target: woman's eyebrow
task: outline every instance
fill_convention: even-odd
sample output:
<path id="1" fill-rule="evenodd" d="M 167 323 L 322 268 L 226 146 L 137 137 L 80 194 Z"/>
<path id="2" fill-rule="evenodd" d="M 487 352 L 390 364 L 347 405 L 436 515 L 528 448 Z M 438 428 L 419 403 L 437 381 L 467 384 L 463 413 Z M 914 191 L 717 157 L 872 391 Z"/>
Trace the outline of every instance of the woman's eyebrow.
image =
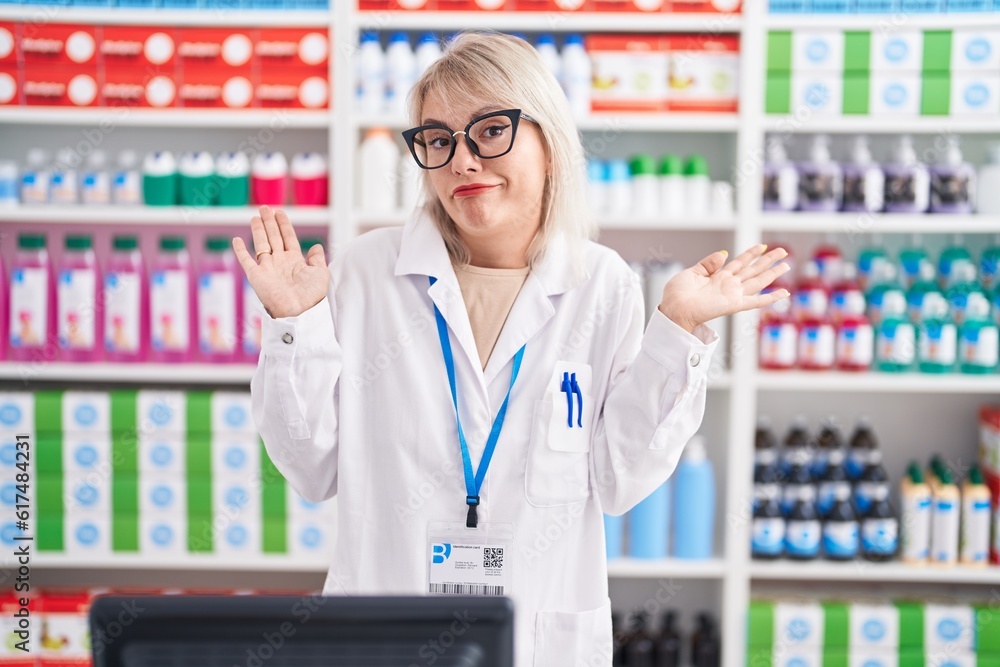
<path id="1" fill-rule="evenodd" d="M 470 120 L 491 112 L 501 110 L 501 107 L 496 105 L 491 105 L 480 108 L 469 115 Z M 432 118 L 424 118 L 421 124 L 424 125 L 442 125 L 446 127 L 450 127 L 445 121 Z"/>

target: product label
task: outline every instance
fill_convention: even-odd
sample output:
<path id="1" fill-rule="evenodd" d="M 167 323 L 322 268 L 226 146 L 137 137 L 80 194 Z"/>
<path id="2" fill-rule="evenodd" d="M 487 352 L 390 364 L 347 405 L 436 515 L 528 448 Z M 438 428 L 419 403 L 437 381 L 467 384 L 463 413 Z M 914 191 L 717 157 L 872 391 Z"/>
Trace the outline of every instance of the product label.
<path id="1" fill-rule="evenodd" d="M 907 366 L 913 363 L 916 355 L 916 338 L 915 329 L 910 323 L 902 322 L 885 323 L 880 327 L 877 344 L 877 352 L 879 361 Z"/>
<path id="2" fill-rule="evenodd" d="M 154 350 L 183 352 L 188 350 L 190 345 L 189 334 L 190 319 L 189 286 L 189 273 L 181 270 L 162 270 L 153 272 L 150 287 L 151 342 Z"/>
<path id="3" fill-rule="evenodd" d="M 960 549 L 962 562 L 969 564 L 983 564 L 988 563 L 990 534 L 990 500 L 986 498 L 978 498 L 970 497 L 963 499 L 963 517 Z"/>
<path id="4" fill-rule="evenodd" d="M 919 348 L 919 361 L 948 365 L 955 364 L 957 349 L 957 331 L 955 326 L 949 323 L 941 324 L 934 322 L 928 322 L 923 325 Z"/>
<path id="5" fill-rule="evenodd" d="M 772 323 L 763 325 L 761 332 L 760 351 L 760 365 L 775 367 L 790 367 L 794 365 L 796 356 L 797 333 L 794 325 L 790 323 Z"/>
<path id="6" fill-rule="evenodd" d="M 875 554 L 891 555 L 896 552 L 898 545 L 898 521 L 893 518 L 873 518 L 864 520 L 862 527 L 862 545 L 865 552 Z"/>
<path id="7" fill-rule="evenodd" d="M 998 345 L 1000 341 L 997 328 L 993 326 L 984 326 L 979 328 L 966 327 L 963 332 L 960 349 L 961 362 L 968 365 L 991 369 L 998 365 Z"/>
<path id="8" fill-rule="evenodd" d="M 873 328 L 866 324 L 853 327 L 843 327 L 838 331 L 836 350 L 836 357 L 841 363 L 853 366 L 867 367 L 871 365 L 873 357 Z"/>
<path id="9" fill-rule="evenodd" d="M 235 277 L 231 272 L 204 272 L 199 279 L 198 298 L 199 309 L 198 316 L 199 344 L 203 353 L 230 354 L 236 349 L 236 322 Z"/>
<path id="10" fill-rule="evenodd" d="M 116 204 L 139 204 L 141 201 L 141 182 L 138 172 L 132 171 L 126 171 L 124 172 L 118 172 L 115 176 L 113 186 L 113 199 Z"/>
<path id="11" fill-rule="evenodd" d="M 836 347 L 835 336 L 832 326 L 825 324 L 817 325 L 804 325 L 801 330 L 799 341 L 799 356 L 801 365 L 809 367 L 827 368 L 833 365 Z"/>
<path id="12" fill-rule="evenodd" d="M 831 310 L 838 315 L 844 315 L 848 313 L 862 313 L 865 311 L 866 303 L 864 294 L 860 290 L 849 289 L 851 290 L 837 291 L 833 293 L 831 301 Z"/>
<path id="13" fill-rule="evenodd" d="M 901 557 L 907 561 L 924 561 L 929 557 L 930 549 L 931 509 L 932 505 L 930 495 L 913 495 L 907 496 L 904 492 L 902 504 L 901 545 Z"/>
<path id="14" fill-rule="evenodd" d="M 17 268 L 12 271 L 10 293 L 10 315 L 9 322 L 11 347 L 18 348 L 43 347 L 48 328 L 48 272 L 42 268 Z"/>
<path id="15" fill-rule="evenodd" d="M 800 317 L 806 315 L 820 316 L 825 315 L 828 305 L 828 298 L 826 292 L 821 289 L 807 289 L 803 290 L 797 290 L 794 294 L 794 312 Z"/>
<path id="16" fill-rule="evenodd" d="M 785 534 L 785 520 L 779 517 L 772 518 L 757 518 L 753 519 L 752 540 L 752 553 L 756 555 L 776 556 L 780 555 L 784 546 Z"/>
<path id="17" fill-rule="evenodd" d="M 960 508 L 958 500 L 945 497 L 935 500 L 933 504 L 931 561 L 941 563 L 953 563 L 957 558 L 957 554 L 960 529 Z"/>
<path id="18" fill-rule="evenodd" d="M 839 489 L 846 489 L 848 497 L 850 494 L 850 483 L 841 481 L 839 482 L 823 482 L 819 484 L 817 498 L 817 508 L 823 516 L 828 513 L 836 502 L 836 497 Z"/>
<path id="19" fill-rule="evenodd" d="M 43 204 L 48 203 L 49 191 L 49 178 L 47 172 L 23 172 L 21 179 L 21 192 L 22 202 L 26 204 Z"/>
<path id="20" fill-rule="evenodd" d="M 262 329 L 262 322 L 265 312 L 262 304 L 248 281 L 244 277 L 243 284 L 243 329 L 242 333 L 243 351 L 248 355 L 255 355 L 260 353 Z"/>
<path id="21" fill-rule="evenodd" d="M 794 556 L 805 557 L 814 557 L 818 554 L 821 542 L 822 530 L 819 520 L 789 520 L 787 524 L 785 541 L 787 553 Z"/>
<path id="22" fill-rule="evenodd" d="M 971 192 L 969 175 L 965 173 L 935 172 L 930 173 L 930 194 L 931 206 L 935 208 L 967 207 L 971 206 Z"/>
<path id="23" fill-rule="evenodd" d="M 856 487 L 855 492 L 855 504 L 859 515 L 867 512 L 871 505 L 877 489 L 886 488 L 887 484 L 884 482 L 859 482 Z"/>
<path id="24" fill-rule="evenodd" d="M 141 283 L 139 275 L 135 273 L 109 272 L 105 277 L 105 342 L 107 351 L 132 354 L 138 352 L 140 343 Z"/>
<path id="25" fill-rule="evenodd" d="M 861 449 L 854 449 L 849 453 L 845 462 L 845 467 L 849 478 L 854 479 L 858 479 L 863 472 L 869 461 L 868 451 Z"/>
<path id="26" fill-rule="evenodd" d="M 860 543 L 859 528 L 857 522 L 852 521 L 840 522 L 827 521 L 823 529 L 823 547 L 826 554 L 836 558 L 850 558 L 856 555 Z"/>
<path id="27" fill-rule="evenodd" d="M 60 348 L 74 350 L 90 350 L 95 347 L 96 303 L 96 287 L 97 281 L 96 272 L 90 269 L 63 270 L 60 274 L 57 291 L 58 323 L 58 338 Z"/>

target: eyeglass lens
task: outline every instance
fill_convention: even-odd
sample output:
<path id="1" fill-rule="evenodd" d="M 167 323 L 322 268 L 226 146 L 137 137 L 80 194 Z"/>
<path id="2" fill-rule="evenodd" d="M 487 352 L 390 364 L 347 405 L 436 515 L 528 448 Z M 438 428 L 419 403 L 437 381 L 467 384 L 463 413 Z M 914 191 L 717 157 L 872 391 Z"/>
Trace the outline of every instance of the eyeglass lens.
<path id="1" fill-rule="evenodd" d="M 513 129 L 510 119 L 505 116 L 491 116 L 480 120 L 470 127 L 467 138 L 475 145 L 475 150 L 481 158 L 491 158 L 500 156 L 510 149 L 513 139 Z M 425 168 L 437 168 L 447 163 L 453 153 L 453 142 L 461 140 L 461 135 L 454 137 L 447 130 L 440 128 L 431 128 L 415 134 L 413 141 L 414 149 L 418 160 Z"/>

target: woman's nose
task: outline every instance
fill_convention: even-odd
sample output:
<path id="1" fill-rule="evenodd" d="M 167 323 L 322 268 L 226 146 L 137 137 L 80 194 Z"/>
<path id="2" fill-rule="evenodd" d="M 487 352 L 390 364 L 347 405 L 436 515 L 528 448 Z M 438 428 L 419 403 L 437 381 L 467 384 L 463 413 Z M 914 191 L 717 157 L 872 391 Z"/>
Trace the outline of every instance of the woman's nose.
<path id="1" fill-rule="evenodd" d="M 454 173 L 459 174 L 465 173 L 469 171 L 477 171 L 480 167 L 480 159 L 471 150 L 469 146 L 464 133 L 458 133 L 455 137 L 456 144 L 455 153 L 452 159 L 451 164 Z"/>

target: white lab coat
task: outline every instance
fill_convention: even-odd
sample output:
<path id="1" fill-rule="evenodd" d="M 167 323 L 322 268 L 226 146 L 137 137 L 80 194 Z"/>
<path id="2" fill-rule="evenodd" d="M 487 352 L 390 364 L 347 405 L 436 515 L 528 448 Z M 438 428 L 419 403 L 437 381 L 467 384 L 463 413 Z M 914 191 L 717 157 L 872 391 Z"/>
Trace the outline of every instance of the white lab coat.
<path id="1" fill-rule="evenodd" d="M 455 362 L 462 424 L 476 469 L 493 419 L 507 391 L 515 352 L 527 343 L 501 435 L 481 491 L 480 522 L 511 522 L 515 530 L 514 583 L 516 667 L 610 667 L 611 626 L 602 513 L 622 515 L 661 484 L 674 470 L 686 442 L 699 428 L 704 412 L 708 367 L 718 337 L 705 326 L 690 334 L 656 311 L 643 334 L 643 296 L 633 271 L 614 251 L 590 241 L 585 246 L 586 279 L 574 278 L 567 249 L 558 239 L 528 276 L 483 371 L 465 307 L 444 242 L 428 217 L 416 213 L 404 228 L 376 230 L 352 240 L 332 262 L 329 296 L 297 317 L 264 320 L 260 361 L 251 382 L 253 414 L 270 457 L 297 492 L 311 502 L 338 497 L 338 540 L 324 588 L 325 594 L 422 594 L 428 591 L 427 529 L 429 521 L 466 521 L 466 494 L 453 404 L 433 313 L 435 303 L 449 325 Z M 565 437 L 565 394 L 560 392 L 563 371 L 576 372 L 584 398 L 583 436 Z M 431 288 L 427 276 L 439 278 Z"/>

